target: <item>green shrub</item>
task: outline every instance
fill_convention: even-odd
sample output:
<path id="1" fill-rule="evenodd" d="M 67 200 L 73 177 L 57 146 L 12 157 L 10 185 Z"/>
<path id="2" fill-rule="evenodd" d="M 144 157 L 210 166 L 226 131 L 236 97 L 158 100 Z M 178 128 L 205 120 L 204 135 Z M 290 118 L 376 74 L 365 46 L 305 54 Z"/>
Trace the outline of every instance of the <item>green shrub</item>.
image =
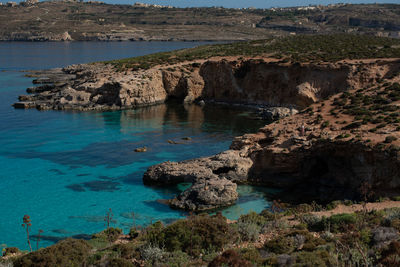
<path id="1" fill-rule="evenodd" d="M 139 231 L 136 231 L 138 230 L 134 227 L 133 227 L 131 228 L 130 229 L 129 234 L 128 234 L 131 239 L 133 239 L 139 236 Z"/>
<path id="2" fill-rule="evenodd" d="M 48 267 L 57 266 L 81 266 L 86 264 L 87 260 L 91 247 L 86 241 L 82 240 L 70 239 L 71 238 L 61 241 L 54 245 L 25 255 L 15 260 L 14 265 L 16 267 L 33 266 L 50 266 Z"/>
<path id="3" fill-rule="evenodd" d="M 400 242 L 396 241 L 392 241 L 388 247 L 381 250 L 381 256 L 377 262 L 383 266 L 400 266 Z"/>
<path id="4" fill-rule="evenodd" d="M 126 259 L 120 258 L 115 258 L 110 260 L 109 260 L 107 264 L 107 267 L 134 267 L 133 263 L 130 261 Z"/>
<path id="5" fill-rule="evenodd" d="M 238 220 L 238 222 L 246 222 L 255 224 L 259 226 L 263 226 L 266 222 L 267 220 L 264 216 L 260 215 L 253 211 L 245 215 L 241 215 Z"/>
<path id="6" fill-rule="evenodd" d="M 254 212 L 250 212 L 250 213 L 240 216 L 240 217 L 237 222 L 236 226 L 242 240 L 247 241 L 256 241 L 262 228 L 268 220 L 266 218 Z"/>
<path id="7" fill-rule="evenodd" d="M 239 267 L 252 267 L 253 265 L 249 262 L 241 258 L 241 257 L 236 251 L 232 250 L 227 250 L 222 254 L 214 259 L 213 260 L 208 266 L 209 267 L 222 267 L 226 266 Z"/>
<path id="8" fill-rule="evenodd" d="M 354 204 L 355 203 L 351 200 L 344 200 L 343 203 L 345 206 L 350 206 Z"/>
<path id="9" fill-rule="evenodd" d="M 237 224 L 236 224 L 238 232 L 241 238 L 241 240 L 246 241 L 255 241 L 258 239 L 260 232 L 262 228 L 258 225 L 254 223 L 248 222 L 237 222 Z"/>
<path id="10" fill-rule="evenodd" d="M 319 224 L 321 222 L 321 218 L 315 215 L 311 214 L 305 214 L 301 215 L 297 218 L 301 221 L 299 222 L 306 224 L 308 229 L 312 229 L 313 226 Z"/>
<path id="11" fill-rule="evenodd" d="M 400 219 L 392 219 L 390 222 L 390 224 L 388 226 L 392 227 L 398 230 L 399 232 L 400 230 Z"/>
<path id="12" fill-rule="evenodd" d="M 243 259 L 257 266 L 264 266 L 264 259 L 260 254 L 259 250 L 255 248 L 245 248 L 238 251 L 242 259 Z"/>
<path id="13" fill-rule="evenodd" d="M 355 224 L 357 220 L 357 218 L 355 214 L 335 214 L 337 215 L 333 215 L 327 219 L 330 224 L 332 232 L 338 232 L 344 229 L 342 228 L 345 227 L 349 225 Z"/>
<path id="14" fill-rule="evenodd" d="M 122 230 L 123 229 L 110 227 L 110 228 L 107 229 L 99 233 L 93 234 L 92 237 L 94 239 L 105 239 L 109 241 L 110 242 L 115 242 L 119 237 L 122 233 Z"/>
<path id="15" fill-rule="evenodd" d="M 155 265 L 155 263 L 162 261 L 165 255 L 166 254 L 164 250 L 156 246 L 154 246 L 150 244 L 144 246 L 140 249 L 140 253 L 143 260 L 152 265 Z"/>
<path id="16" fill-rule="evenodd" d="M 294 239 L 289 236 L 285 236 L 283 237 L 279 237 L 272 240 L 268 241 L 264 244 L 264 248 L 271 252 L 278 254 L 286 254 L 290 253 L 294 251 L 296 247 L 295 246 Z"/>
<path id="17" fill-rule="evenodd" d="M 332 210 L 336 208 L 340 203 L 341 205 L 341 202 L 339 201 L 333 201 L 329 203 L 326 205 L 326 210 Z"/>
<path id="18" fill-rule="evenodd" d="M 392 200 L 395 201 L 400 201 L 400 196 L 395 196 L 391 197 Z"/>
<path id="19" fill-rule="evenodd" d="M 191 266 L 190 260 L 191 260 L 190 256 L 187 254 L 181 251 L 175 251 L 165 255 L 165 257 L 163 261 L 164 264 L 165 262 L 165 266 L 178 267 L 189 266 L 187 267 Z"/>
<path id="20" fill-rule="evenodd" d="M 188 253 L 190 255 L 199 255 L 203 250 L 212 251 L 219 251 L 228 244 L 231 243 L 237 239 L 238 235 L 235 229 L 227 223 L 226 218 L 219 214 L 213 216 L 203 215 L 193 216 L 185 220 L 180 220 L 166 227 L 152 225 L 145 235 L 144 238 L 147 242 L 160 247 L 164 247 L 170 252 L 178 250 Z"/>
<path id="21" fill-rule="evenodd" d="M 278 215 L 278 218 L 282 216 L 280 214 L 275 214 L 270 211 L 271 210 L 266 209 L 264 210 L 259 214 L 263 217 L 268 221 L 270 221 L 275 220 L 276 216 L 277 215 Z"/>
<path id="22" fill-rule="evenodd" d="M 388 136 L 386 137 L 384 142 L 387 143 L 392 143 L 392 142 L 397 140 L 397 137 L 393 136 Z"/>
<path id="23" fill-rule="evenodd" d="M 289 254 L 298 249 L 303 250 L 307 250 L 311 251 L 317 248 L 317 247 L 326 243 L 323 239 L 314 237 L 311 233 L 306 230 L 293 230 L 288 233 L 282 236 L 282 235 L 276 238 L 265 243 L 264 248 L 271 252 L 278 254 Z"/>
<path id="24" fill-rule="evenodd" d="M 138 247 L 135 243 L 130 242 L 130 243 L 114 245 L 111 249 L 118 254 L 121 258 L 128 259 L 132 259 L 136 258 L 136 259 L 140 258 L 140 251 Z"/>
<path id="25" fill-rule="evenodd" d="M 321 128 L 325 128 L 329 126 L 329 121 L 325 121 L 321 124 Z"/>
<path id="26" fill-rule="evenodd" d="M 296 254 L 295 266 L 317 266 L 321 267 L 326 266 L 336 266 L 336 262 L 335 258 L 326 251 L 322 250 L 316 250 L 318 251 L 307 252 L 309 251 L 304 251 Z"/>
<path id="27" fill-rule="evenodd" d="M 348 130 L 358 128 L 362 125 L 362 123 L 358 121 L 356 122 L 351 123 L 344 127 L 342 127 L 342 130 Z"/>

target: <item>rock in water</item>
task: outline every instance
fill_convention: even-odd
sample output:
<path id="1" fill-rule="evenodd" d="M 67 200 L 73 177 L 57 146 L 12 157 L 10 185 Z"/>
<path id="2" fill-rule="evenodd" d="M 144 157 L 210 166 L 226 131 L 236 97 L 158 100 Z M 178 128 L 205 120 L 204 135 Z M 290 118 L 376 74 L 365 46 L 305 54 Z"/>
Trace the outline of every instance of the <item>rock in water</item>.
<path id="1" fill-rule="evenodd" d="M 222 207 L 232 205 L 234 204 L 238 197 L 237 189 L 237 185 L 225 178 L 220 179 L 210 179 L 212 180 L 202 179 L 197 181 L 189 188 L 183 192 L 176 198 L 170 201 L 170 205 L 174 208 L 176 208 L 193 211 L 200 211 L 216 209 Z"/>
<path id="2" fill-rule="evenodd" d="M 166 162 L 149 167 L 143 177 L 144 184 L 149 185 L 155 185 L 176 184 L 184 182 L 195 182 L 201 179 L 215 179 L 226 178 L 232 181 L 246 181 L 248 173 L 253 163 L 250 158 L 240 156 L 240 151 L 233 150 L 229 150 L 214 156 L 178 162 Z"/>
<path id="3" fill-rule="evenodd" d="M 138 152 L 147 152 L 147 147 L 145 146 L 143 147 L 137 148 L 133 151 Z"/>
<path id="4" fill-rule="evenodd" d="M 241 156 L 239 151 L 229 150 L 214 156 L 180 162 L 166 162 L 150 167 L 143 176 L 143 182 L 147 185 L 170 185 L 185 182 L 192 182 L 193 184 L 190 188 L 180 194 L 177 198 L 170 201 L 170 205 L 175 208 L 196 211 L 215 209 L 221 207 L 232 205 L 239 196 L 236 191 L 237 187 L 234 181 L 245 181 L 252 164 L 252 160 Z"/>

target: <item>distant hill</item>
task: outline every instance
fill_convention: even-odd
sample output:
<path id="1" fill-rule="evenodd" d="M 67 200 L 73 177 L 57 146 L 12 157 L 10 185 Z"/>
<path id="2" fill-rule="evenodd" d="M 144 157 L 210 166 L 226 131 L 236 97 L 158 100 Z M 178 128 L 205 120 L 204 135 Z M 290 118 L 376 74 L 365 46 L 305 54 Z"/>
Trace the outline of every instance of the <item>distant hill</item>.
<path id="1" fill-rule="evenodd" d="M 304 7 L 273 9 L 230 9 L 214 7 L 206 8 L 180 8 L 156 6 L 124 5 L 114 5 L 97 2 L 77 2 L 50 1 L 37 3 L 22 3 L 18 5 L 0 5 L 0 41 L 67 41 L 72 40 L 87 41 L 98 40 L 103 41 L 144 40 L 148 41 L 153 40 L 171 41 L 178 40 L 192 41 L 197 40 L 249 40 L 260 39 L 273 36 L 283 36 L 291 34 L 338 33 L 348 32 L 383 36 L 400 37 L 400 5 L 390 4 L 355 5 L 338 5 L 311 7 Z"/>

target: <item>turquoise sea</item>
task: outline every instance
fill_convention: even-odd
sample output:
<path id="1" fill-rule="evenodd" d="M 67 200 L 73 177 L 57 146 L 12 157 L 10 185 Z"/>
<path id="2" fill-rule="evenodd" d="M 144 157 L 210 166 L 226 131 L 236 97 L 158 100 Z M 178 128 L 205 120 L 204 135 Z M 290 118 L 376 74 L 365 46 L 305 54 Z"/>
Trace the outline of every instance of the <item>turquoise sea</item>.
<path id="1" fill-rule="evenodd" d="M 126 233 L 133 224 L 131 212 L 136 214 L 136 224 L 145 225 L 160 219 L 166 223 L 185 216 L 184 212 L 173 210 L 156 200 L 170 198 L 181 190 L 185 185 L 169 188 L 146 187 L 142 183 L 142 176 L 148 166 L 168 160 L 174 161 L 215 154 L 228 148 L 233 137 L 259 128 L 264 122 L 251 119 L 251 112 L 226 106 L 185 106 L 177 104 L 160 105 L 134 110 L 110 112 L 73 112 L 22 110 L 16 110 L 10 106 L 26 88 L 32 86 L 32 78 L 24 77 L 22 70 L 51 68 L 76 63 L 82 63 L 141 55 L 155 52 L 195 46 L 202 43 L 167 42 L 91 43 L 37 43 L 9 42 L 0 44 L 0 215 L 0 244 L 27 249 L 24 229 L 21 227 L 23 215 L 31 215 L 32 225 L 31 234 L 35 235 L 41 228 L 44 232 L 40 246 L 48 246 L 67 236 L 84 237 L 104 229 L 104 216 L 110 207 L 113 212 L 113 226 L 123 228 Z M 264 196 L 265 190 L 248 186 L 239 186 L 240 198 L 236 205 L 223 210 L 223 215 L 233 219 L 251 210 L 259 212 L 270 205 Z M 167 140 L 179 141 L 184 137 L 192 137 L 191 141 L 176 145 L 169 144 Z M 146 145 L 150 149 L 145 153 L 135 153 L 133 149 Z"/>

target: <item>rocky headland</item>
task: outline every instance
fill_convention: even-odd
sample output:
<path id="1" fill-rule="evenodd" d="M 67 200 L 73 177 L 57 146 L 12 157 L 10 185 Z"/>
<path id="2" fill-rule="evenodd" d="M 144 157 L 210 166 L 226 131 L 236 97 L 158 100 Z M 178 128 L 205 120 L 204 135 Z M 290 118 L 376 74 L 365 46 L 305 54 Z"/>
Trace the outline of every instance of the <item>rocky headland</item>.
<path id="1" fill-rule="evenodd" d="M 274 53 L 268 48 L 267 53 L 250 56 L 242 52 L 236 56 L 238 46 L 243 49 L 243 44 L 227 46 L 232 53 L 188 60 L 188 54 L 164 54 L 146 59 L 144 63 L 137 58 L 122 61 L 69 66 L 65 68 L 31 74 L 38 77 L 34 82 L 42 85 L 28 89 L 29 95 L 20 96 L 14 108 L 28 108 L 66 110 L 110 110 L 127 109 L 164 102 L 170 99 L 178 99 L 185 103 L 219 102 L 252 105 L 262 109 L 264 116 L 270 120 L 277 120 L 254 133 L 235 138 L 229 150 L 214 156 L 180 162 L 166 162 L 149 168 L 142 179 L 146 185 L 171 185 L 189 181 L 193 185 L 169 202 L 172 207 L 194 211 L 209 210 L 233 204 L 238 197 L 237 185 L 242 183 L 262 185 L 283 189 L 281 195 L 295 202 L 318 200 L 326 202 L 336 199 L 356 199 L 361 197 L 365 188 L 372 188 L 375 197 L 395 195 L 400 189 L 399 163 L 400 97 L 400 56 L 398 44 L 379 46 L 366 43 L 367 47 L 354 58 L 354 51 L 343 53 L 347 47 L 335 50 L 345 54 L 332 55 L 326 47 L 317 47 L 314 51 L 301 44 L 302 49 L 308 49 L 300 56 L 308 58 L 300 63 L 298 52 L 284 56 Z M 249 43 L 251 53 L 260 48 L 260 43 Z M 296 45 L 305 39 L 286 39 L 285 46 L 294 40 Z M 277 46 L 277 41 L 270 40 L 262 47 Z M 314 37 L 306 37 L 307 45 L 311 44 Z M 221 45 L 206 49 L 220 50 Z M 191 56 L 200 50 L 190 50 Z M 321 38 L 344 38 L 327 36 Z M 332 45 L 340 46 L 340 41 Z M 164 64 L 158 59 L 163 57 Z M 367 52 L 373 56 L 364 56 Z M 373 53 L 367 49 L 374 49 Z"/>
<path id="2" fill-rule="evenodd" d="M 199 188 L 198 183 L 205 185 L 197 193 L 204 195 L 204 188 L 208 188 L 207 181 L 220 181 L 222 186 L 229 182 L 254 184 L 283 189 L 281 199 L 298 202 L 316 200 L 327 202 L 337 199 L 360 199 L 362 186 L 368 184 L 373 190 L 376 197 L 395 195 L 400 189 L 400 183 L 398 153 L 399 123 L 398 112 L 400 103 L 395 95 L 400 88 L 398 84 L 399 76 L 400 60 L 368 60 L 355 63 L 342 63 L 340 70 L 325 66 L 325 75 L 320 67 L 321 74 L 315 76 L 301 75 L 315 78 L 307 80 L 307 84 L 317 85 L 319 81 L 315 77 L 334 79 L 336 73 L 343 86 L 340 90 L 340 83 L 332 83 L 332 90 L 328 79 L 317 89 L 301 90 L 301 84 L 294 87 L 301 93 L 294 98 L 287 97 L 285 104 L 291 104 L 304 109 L 301 112 L 263 127 L 258 133 L 250 134 L 235 138 L 229 150 L 215 156 L 181 162 L 167 162 L 149 168 L 144 177 L 145 184 L 171 184 L 190 181 Z M 192 187 L 170 202 L 172 206 L 193 210 L 201 210 L 205 208 L 201 201 L 197 201 L 198 196 Z M 231 186 L 216 192 L 209 190 L 209 199 L 227 194 L 237 188 Z M 226 202 L 212 207 L 228 205 L 232 202 L 232 198 L 226 198 Z M 355 71 L 344 76 L 342 69 Z M 359 67 L 363 68 L 363 72 L 357 71 Z M 339 100 L 344 102 L 337 106 Z M 233 197 L 233 191 L 228 194 Z M 199 205 L 193 206 L 193 201 Z M 390 82 L 386 79 L 391 77 Z"/>

